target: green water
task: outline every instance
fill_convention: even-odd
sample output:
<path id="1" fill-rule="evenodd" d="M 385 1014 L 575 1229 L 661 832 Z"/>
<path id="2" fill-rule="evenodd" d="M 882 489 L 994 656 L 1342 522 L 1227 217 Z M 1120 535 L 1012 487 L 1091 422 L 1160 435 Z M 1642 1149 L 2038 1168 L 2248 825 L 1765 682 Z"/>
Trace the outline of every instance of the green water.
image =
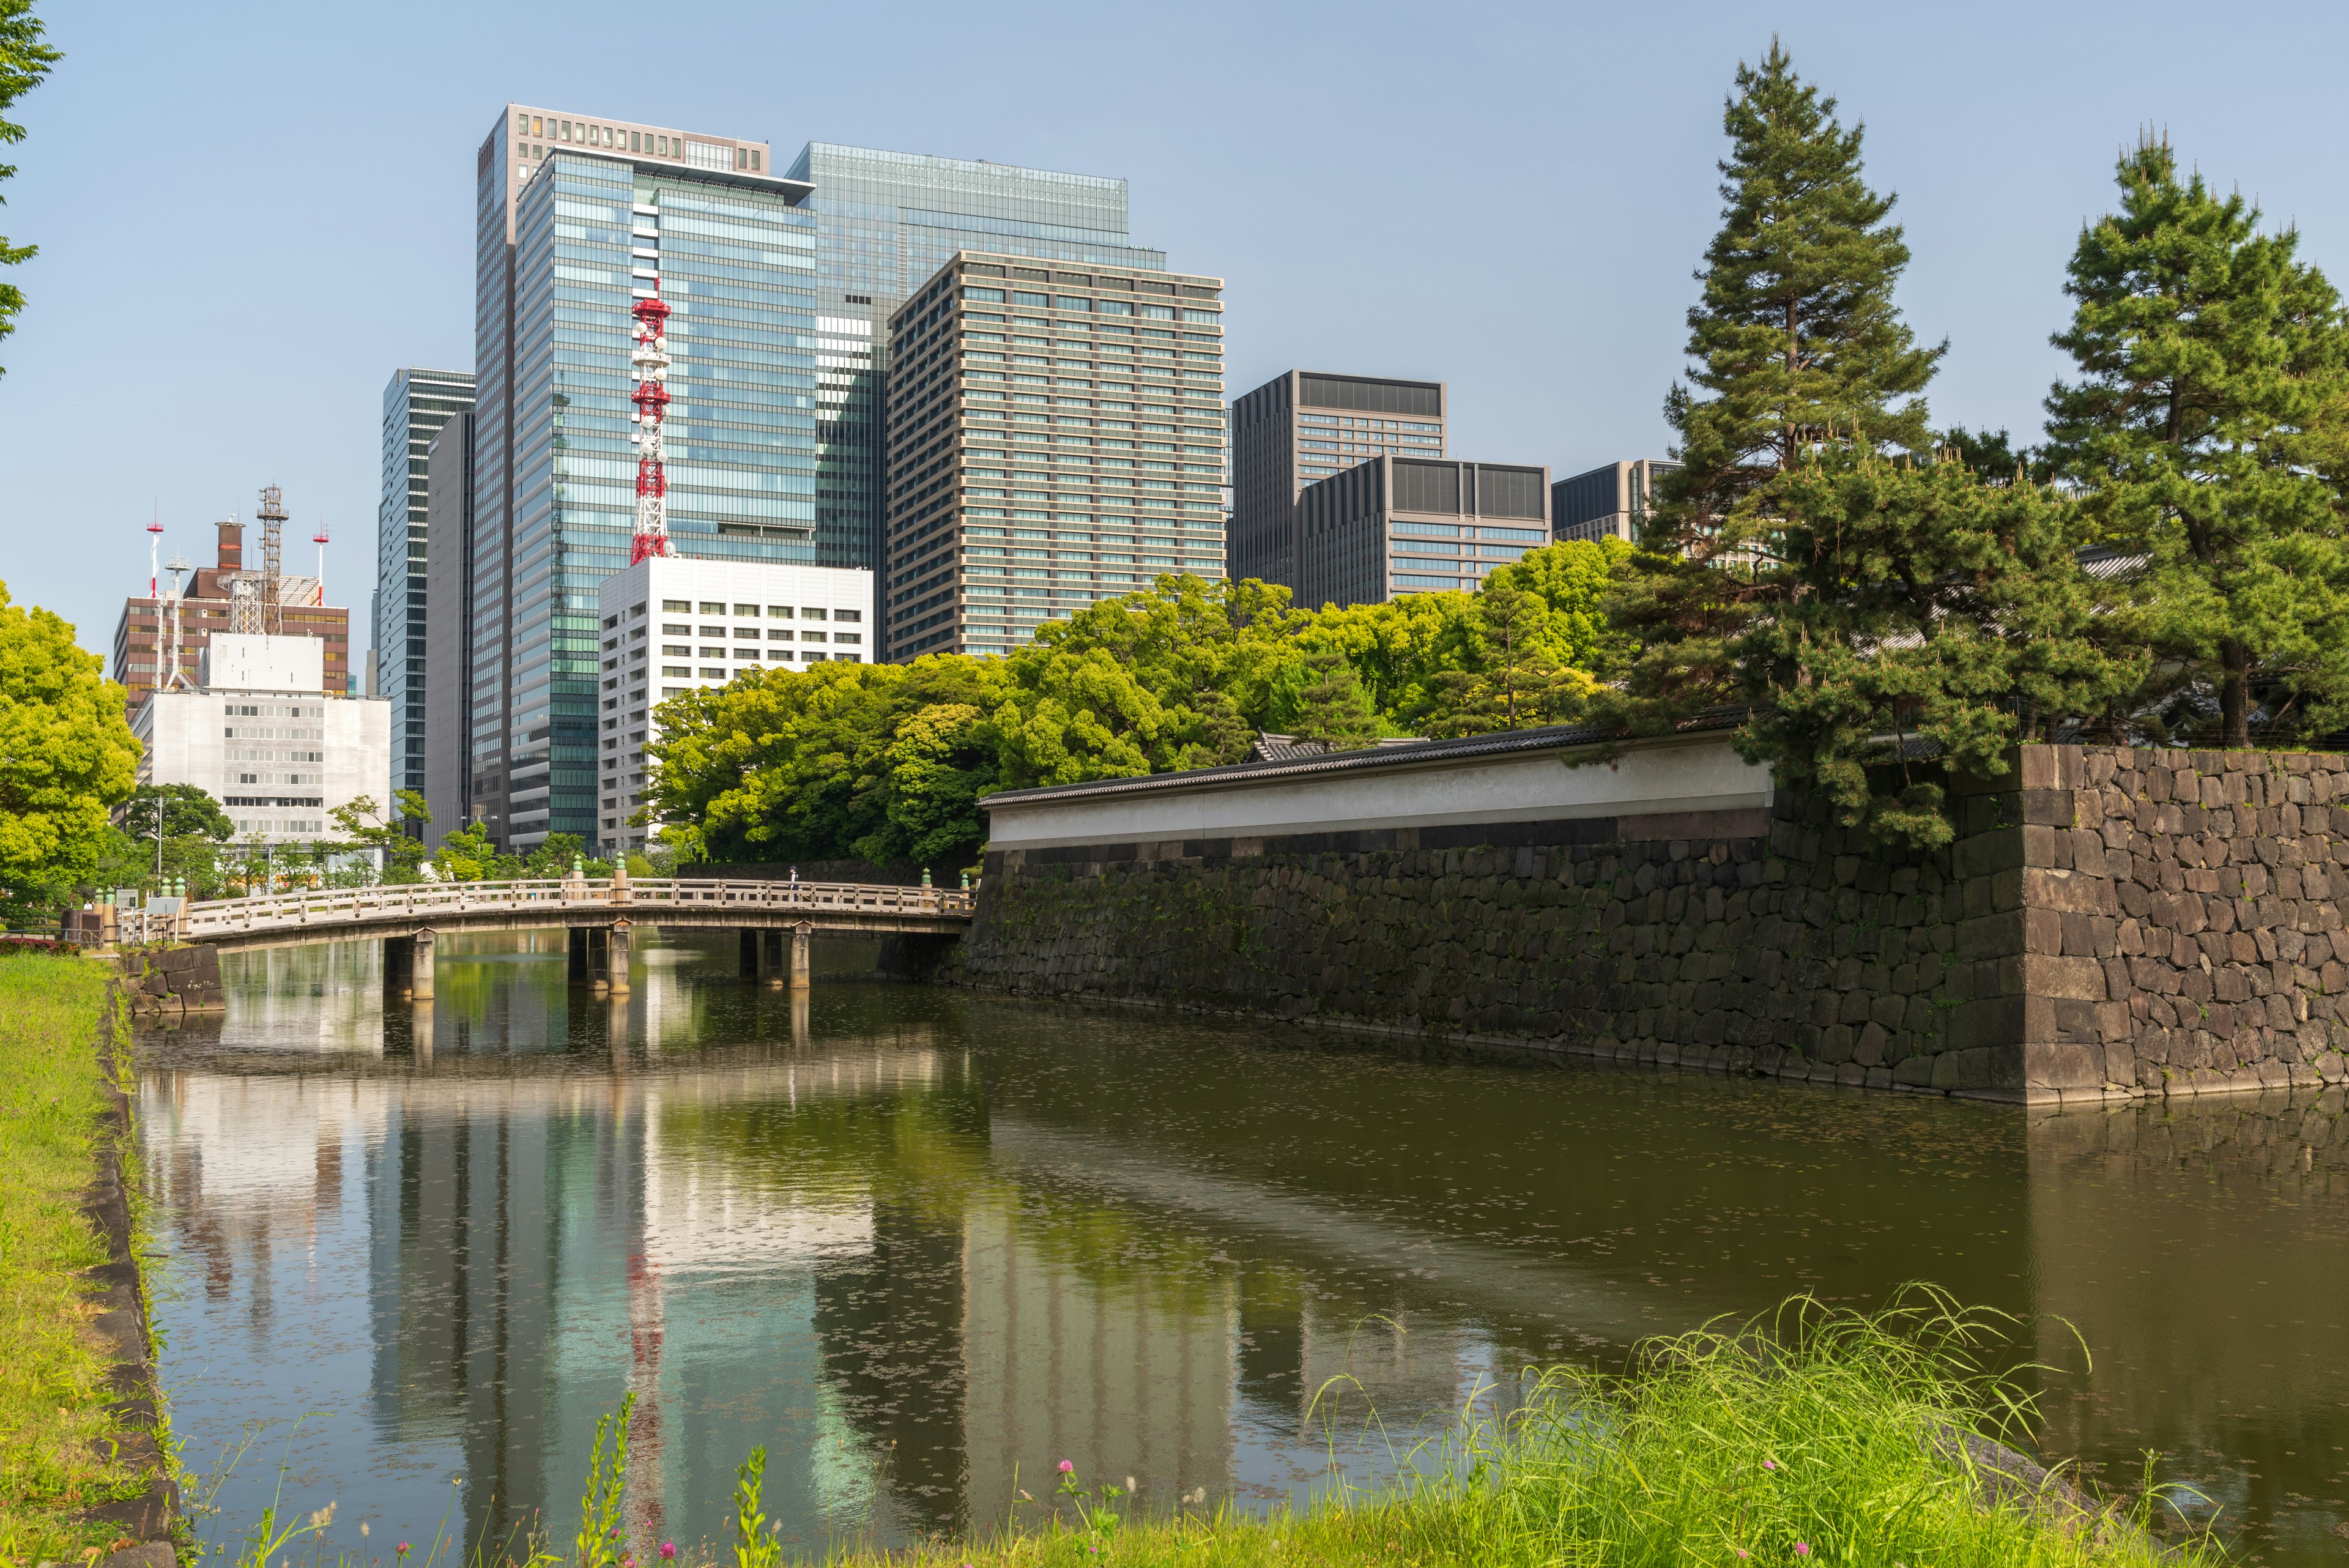
<path id="1" fill-rule="evenodd" d="M 1565 1358 L 1613 1366 L 1639 1336 L 1763 1310 L 1795 1291 L 1870 1306 L 1915 1280 L 2024 1320 L 2010 1355 L 2043 1362 L 2044 1450 L 2120 1484 L 2156 1449 L 2161 1479 L 2196 1487 L 2252 1561 L 2316 1564 L 2349 1555 L 2349 1137 L 2339 1094 L 2062 1114 L 1761 1082 L 1458 1056 L 1371 1038 L 944 992 L 869 979 L 871 949 L 826 950 L 809 999 L 740 981 L 731 940 L 644 943 L 625 1000 L 568 988 L 559 935 L 443 940 L 429 1008 L 383 1002 L 377 948 L 349 943 L 230 956 L 227 1017 L 141 1034 L 140 1106 L 171 1281 L 158 1303 L 175 1429 L 197 1469 L 252 1438 L 220 1490 L 221 1530 L 240 1532 L 284 1480 L 286 1507 L 337 1506 L 334 1540 L 369 1556 L 436 1528 L 496 1535 L 544 1511 L 566 1545 L 596 1414 L 639 1395 L 631 1531 L 688 1542 L 722 1532 L 733 1466 L 753 1442 L 769 1447 L 768 1510 L 801 1546 L 988 1529 L 1060 1459 L 1164 1502 L 1188 1490 L 1256 1505 L 1382 1473 L 1389 1452 L 1475 1402 L 1495 1409 L 1526 1366 Z"/>

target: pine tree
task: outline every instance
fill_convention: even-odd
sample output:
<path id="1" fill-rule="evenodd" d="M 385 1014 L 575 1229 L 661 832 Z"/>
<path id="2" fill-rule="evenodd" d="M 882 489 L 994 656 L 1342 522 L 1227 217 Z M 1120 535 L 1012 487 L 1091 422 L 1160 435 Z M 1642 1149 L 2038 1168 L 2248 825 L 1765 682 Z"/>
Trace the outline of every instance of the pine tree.
<path id="1" fill-rule="evenodd" d="M 2119 160 L 2120 211 L 2083 230 L 2068 271 L 2075 320 L 2052 341 L 2074 356 L 2081 379 L 2050 391 L 2047 453 L 2061 476 L 2078 487 L 2104 540 L 2149 556 L 2146 569 L 2122 587 L 2121 613 L 2158 655 L 2165 684 L 2142 695 L 2147 705 L 2216 691 L 2220 743 L 2249 746 L 2255 707 L 2273 728 L 2335 726 L 2349 705 L 2349 558 L 2342 545 L 2343 479 L 2349 476 L 2349 346 L 2339 294 L 2316 268 L 2297 260 L 2294 232 L 2259 233 L 2260 212 L 2236 193 L 2221 198 L 2196 173 L 2183 180 L 2168 140 L 2147 137 Z"/>
<path id="2" fill-rule="evenodd" d="M 1640 644 L 1629 675 L 1624 719 L 1639 730 L 1656 730 L 1698 708 L 1743 699 L 1731 645 L 1766 598 L 1754 570 L 1775 550 L 1774 535 L 1757 508 L 1763 486 L 1822 443 L 1841 442 L 1863 451 L 1922 451 L 1930 444 L 1923 391 L 1947 346 L 1919 348 L 1891 299 L 1909 254 L 1899 228 L 1886 222 L 1896 198 L 1873 192 L 1861 178 L 1862 128 L 1842 128 L 1835 102 L 1798 78 L 1788 54 L 1775 41 L 1759 67 L 1741 66 L 1723 118 L 1731 152 L 1721 163 L 1723 224 L 1707 250 L 1701 302 L 1688 312 L 1692 388 L 1675 384 L 1665 400 L 1681 468 L 1664 477 L 1638 559 L 1619 570 L 1613 614 Z"/>

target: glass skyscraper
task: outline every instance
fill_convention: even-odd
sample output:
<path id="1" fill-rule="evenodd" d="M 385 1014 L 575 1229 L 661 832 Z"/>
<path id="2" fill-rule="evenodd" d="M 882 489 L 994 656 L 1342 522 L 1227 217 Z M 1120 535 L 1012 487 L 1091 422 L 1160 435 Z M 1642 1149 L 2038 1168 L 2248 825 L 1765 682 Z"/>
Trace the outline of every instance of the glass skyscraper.
<path id="1" fill-rule="evenodd" d="M 381 493 L 378 517 L 378 566 L 373 597 L 373 645 L 377 654 L 375 691 L 390 700 L 390 788 L 423 790 L 425 722 L 424 716 L 428 532 L 425 459 L 433 437 L 444 425 L 474 405 L 474 376 L 469 373 L 410 368 L 395 370 L 383 393 Z"/>
<path id="2" fill-rule="evenodd" d="M 598 585 L 626 565 L 636 498 L 628 405 L 632 301 L 656 286 L 669 304 L 673 405 L 667 422 L 668 529 L 680 554 L 707 558 L 842 566 L 857 549 L 820 531 L 816 508 L 815 221 L 805 180 L 776 175 L 764 144 L 509 105 L 479 152 L 472 689 L 468 695 L 474 811 L 504 845 L 525 851 L 556 831 L 596 840 L 596 759 L 605 726 L 632 744 L 645 738 L 598 708 Z"/>
<path id="3" fill-rule="evenodd" d="M 1093 266 L 1156 271 L 1164 268 L 1164 253 L 1131 244 L 1124 180 L 810 141 L 787 173 L 811 185 L 817 235 L 819 457 L 816 501 L 823 564 L 882 568 L 885 467 L 881 381 L 888 368 L 888 322 L 897 307 L 960 251 L 979 251 Z"/>

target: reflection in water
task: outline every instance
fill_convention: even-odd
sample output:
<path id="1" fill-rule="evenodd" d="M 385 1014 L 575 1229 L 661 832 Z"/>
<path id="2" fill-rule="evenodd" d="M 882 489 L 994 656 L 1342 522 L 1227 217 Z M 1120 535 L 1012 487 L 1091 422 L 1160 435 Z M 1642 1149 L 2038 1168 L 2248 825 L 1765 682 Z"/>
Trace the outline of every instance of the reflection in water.
<path id="1" fill-rule="evenodd" d="M 2095 1352 L 2093 1374 L 2054 1324 L 2016 1352 L 2075 1369 L 2047 1385 L 2047 1449 L 2130 1480 L 2143 1447 L 2215 1499 L 2273 1562 L 2332 1560 L 2349 1446 L 2349 1164 L 2339 1096 L 2027 1116 L 2008 1108 L 1697 1077 L 1469 1061 L 1249 1028 L 987 1000 L 822 973 L 812 998 L 736 981 L 732 941 L 640 946 L 632 992 L 612 1000 L 566 986 L 562 935 L 443 941 L 433 1003 L 384 1003 L 372 945 L 274 950 L 231 959 L 229 1014 L 143 1038 L 142 1121 L 177 1282 L 160 1303 L 175 1426 L 198 1466 L 251 1421 L 272 1422 L 221 1498 L 238 1528 L 268 1502 L 285 1456 L 287 1504 L 422 1539 L 446 1507 L 470 1533 L 499 1533 L 543 1510 L 566 1531 L 598 1414 L 638 1394 L 630 1521 L 652 1539 L 716 1536 L 742 1453 L 767 1445 L 769 1510 L 798 1545 L 989 1528 L 1061 1457 L 1165 1503 L 1185 1490 L 1261 1501 L 1380 1469 L 1389 1433 L 1439 1428 L 1479 1386 L 1513 1387 L 1523 1366 L 1566 1356 L 1611 1366 L 1638 1336 L 1762 1310 L 1795 1290 L 1873 1305 L 1906 1280 L 1934 1280 L 1966 1301 L 2069 1319 Z"/>

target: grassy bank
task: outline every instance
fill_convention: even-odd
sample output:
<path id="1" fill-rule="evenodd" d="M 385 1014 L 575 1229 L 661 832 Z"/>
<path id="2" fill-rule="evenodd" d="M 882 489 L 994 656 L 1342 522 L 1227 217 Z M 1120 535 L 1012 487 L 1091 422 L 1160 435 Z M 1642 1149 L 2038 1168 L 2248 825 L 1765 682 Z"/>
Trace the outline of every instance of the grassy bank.
<path id="1" fill-rule="evenodd" d="M 1040 1500 L 1040 1521 L 989 1546 L 916 1552 L 912 1561 L 994 1568 L 1051 1563 L 1377 1564 L 1579 1565 L 1861 1564 L 1941 1568 L 2219 1563 L 2223 1556 L 2207 1542 L 2156 1542 L 2170 1511 L 2158 1496 L 2112 1504 L 2090 1500 L 1987 1444 L 1968 1445 L 1961 1435 L 2018 1437 L 2027 1424 L 2028 1403 L 1974 1361 L 1992 1324 L 1930 1303 L 1875 1316 L 1828 1313 L 1795 1302 L 1768 1324 L 1655 1342 L 1618 1378 L 1558 1369 L 1544 1376 L 1519 1413 L 1420 1463 L 1416 1480 L 1394 1490 L 1261 1522 L 1224 1516 L 1123 1524 L 1100 1494 Z"/>
<path id="2" fill-rule="evenodd" d="M 80 957 L 0 957 L 0 1562 L 74 1561 L 88 1544 L 106 1545 L 104 1530 L 82 1530 L 71 1521 L 78 1511 L 120 1495 L 131 1480 L 110 1460 L 106 1362 L 87 1327 L 88 1313 L 79 1272 L 104 1261 L 101 1242 L 80 1211 L 80 1197 L 92 1179 L 106 1084 L 95 1044 L 111 966 Z"/>
<path id="3" fill-rule="evenodd" d="M 1415 1456 L 1407 1482 L 1266 1520 L 1133 1495 L 1129 1486 L 1052 1469 L 991 1539 L 832 1555 L 837 1568 L 1050 1568 L 1053 1565 L 1382 1568 L 1591 1568 L 1843 1564 L 1913 1568 L 2193 1568 L 2227 1561 L 2216 1544 L 2177 1525 L 2170 1499 L 2150 1492 L 2127 1500 L 2087 1497 L 1992 1439 L 2020 1439 L 2032 1423 L 2029 1404 L 2013 1384 L 1984 1373 L 1978 1357 L 2007 1325 L 1920 1294 L 1907 1306 L 1875 1315 L 1832 1312 L 1798 1299 L 1764 1322 L 1651 1343 L 1619 1377 L 1560 1369 L 1542 1375 L 1515 1414 Z M 474 1561 L 627 1568 L 681 1558 L 685 1568 L 779 1568 L 783 1559 L 761 1512 L 761 1451 L 739 1472 L 733 1539 L 685 1549 L 627 1538 L 624 1528 L 627 1409 L 600 1428 L 576 1538 L 474 1554 Z M 419 1568 L 438 1568 L 438 1543 Z"/>

